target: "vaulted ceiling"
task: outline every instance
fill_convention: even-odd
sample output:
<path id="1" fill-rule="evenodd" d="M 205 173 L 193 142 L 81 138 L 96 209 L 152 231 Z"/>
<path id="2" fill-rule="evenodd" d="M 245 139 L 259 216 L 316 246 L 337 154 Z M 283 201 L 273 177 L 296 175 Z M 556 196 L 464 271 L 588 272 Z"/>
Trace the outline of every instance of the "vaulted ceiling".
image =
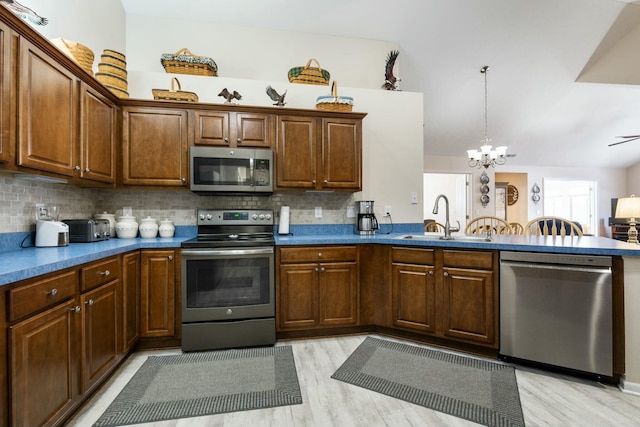
<path id="1" fill-rule="evenodd" d="M 390 41 L 400 45 L 401 89 L 424 93 L 425 153 L 432 156 L 464 156 L 467 149 L 478 148 L 484 133 L 484 82 L 481 67 L 488 64 L 488 134 L 495 145 L 509 145 L 509 153 L 517 155 L 508 161 L 513 165 L 576 166 L 625 168 L 640 162 L 640 140 L 612 147 L 606 145 L 617 141 L 616 135 L 640 135 L 640 1 L 604 0 L 379 0 L 324 0 L 320 2 L 300 0 L 243 0 L 223 1 L 201 0 L 121 0 L 127 13 L 210 21 L 245 26 Z"/>

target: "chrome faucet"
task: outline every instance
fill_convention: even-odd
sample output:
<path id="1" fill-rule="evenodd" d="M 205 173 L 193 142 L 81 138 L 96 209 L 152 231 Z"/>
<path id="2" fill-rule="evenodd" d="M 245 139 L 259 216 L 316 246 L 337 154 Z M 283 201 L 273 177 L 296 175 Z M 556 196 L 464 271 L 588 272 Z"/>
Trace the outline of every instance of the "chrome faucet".
<path id="1" fill-rule="evenodd" d="M 433 214 L 438 214 L 439 201 L 442 197 L 445 201 L 446 213 L 446 219 L 444 227 L 444 236 L 441 238 L 444 240 L 452 240 L 451 232 L 455 232 L 460 231 L 460 224 L 457 220 L 458 226 L 457 228 L 452 228 L 450 224 L 449 205 L 448 199 L 444 194 L 439 194 L 436 199 L 433 211 Z"/>

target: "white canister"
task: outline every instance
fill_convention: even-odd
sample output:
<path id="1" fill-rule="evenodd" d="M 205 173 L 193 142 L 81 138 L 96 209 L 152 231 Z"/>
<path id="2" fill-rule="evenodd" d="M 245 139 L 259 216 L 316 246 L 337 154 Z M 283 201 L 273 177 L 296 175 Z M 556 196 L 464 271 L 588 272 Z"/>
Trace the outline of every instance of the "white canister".
<path id="1" fill-rule="evenodd" d="M 149 217 L 142 219 L 139 228 L 141 238 L 156 238 L 158 233 L 158 224 L 156 219 Z"/>
<path id="2" fill-rule="evenodd" d="M 160 237 L 167 237 L 169 238 L 174 236 L 175 228 L 172 221 L 168 219 L 164 219 L 166 220 L 160 221 L 159 231 Z"/>
<path id="3" fill-rule="evenodd" d="M 118 222 L 116 222 L 116 233 L 118 238 L 136 238 L 138 231 L 138 224 L 136 220 L 135 216 L 127 216 L 123 215 L 118 218 Z"/>
<path id="4" fill-rule="evenodd" d="M 99 214 L 95 214 L 94 217 L 96 219 L 106 219 L 109 221 L 110 229 L 110 236 L 112 237 L 116 237 L 116 221 L 115 214 L 110 214 L 106 212 L 104 212 Z"/>

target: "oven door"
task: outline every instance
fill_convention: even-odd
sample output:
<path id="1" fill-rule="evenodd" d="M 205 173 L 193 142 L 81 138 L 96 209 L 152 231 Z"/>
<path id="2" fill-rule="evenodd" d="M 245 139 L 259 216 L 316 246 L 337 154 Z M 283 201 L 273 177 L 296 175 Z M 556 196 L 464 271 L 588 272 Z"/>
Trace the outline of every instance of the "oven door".
<path id="1" fill-rule="evenodd" d="M 181 249 L 182 267 L 182 323 L 259 318 L 275 316 L 275 299 L 274 246 L 231 249 Z"/>

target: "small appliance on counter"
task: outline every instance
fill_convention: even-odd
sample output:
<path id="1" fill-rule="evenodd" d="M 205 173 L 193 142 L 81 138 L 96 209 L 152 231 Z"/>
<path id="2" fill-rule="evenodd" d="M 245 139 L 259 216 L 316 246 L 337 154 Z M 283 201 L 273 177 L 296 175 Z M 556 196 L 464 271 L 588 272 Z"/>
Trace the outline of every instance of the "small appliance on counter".
<path id="1" fill-rule="evenodd" d="M 53 247 L 68 246 L 69 242 L 69 229 L 68 225 L 62 222 L 50 220 L 36 220 L 36 230 L 35 247 Z"/>
<path id="2" fill-rule="evenodd" d="M 356 202 L 358 207 L 358 214 L 356 226 L 356 234 L 364 235 L 365 236 L 370 235 L 374 235 L 376 230 L 379 228 L 378 223 L 374 213 L 374 201 L 360 201 Z"/>
<path id="3" fill-rule="evenodd" d="M 110 230 L 110 223 L 108 219 L 67 219 L 62 222 L 69 226 L 69 243 L 86 243 L 107 240 L 111 237 Z"/>

